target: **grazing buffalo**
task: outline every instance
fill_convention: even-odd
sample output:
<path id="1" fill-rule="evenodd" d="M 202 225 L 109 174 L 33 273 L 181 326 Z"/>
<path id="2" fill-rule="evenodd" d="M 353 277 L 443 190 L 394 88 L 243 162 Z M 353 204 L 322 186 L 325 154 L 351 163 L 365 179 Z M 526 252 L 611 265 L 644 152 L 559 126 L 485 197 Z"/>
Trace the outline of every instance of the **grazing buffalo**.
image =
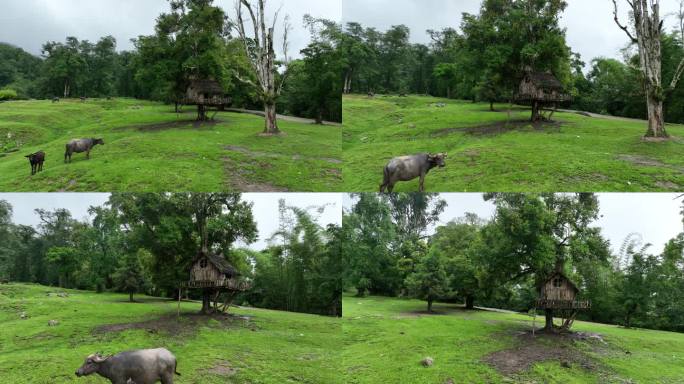
<path id="1" fill-rule="evenodd" d="M 43 169 L 43 165 L 46 156 L 44 151 L 40 151 L 26 156 L 24 157 L 28 158 L 31 166 L 31 175 L 35 175 L 37 172 L 41 172 Z"/>
<path id="2" fill-rule="evenodd" d="M 83 102 L 84 102 L 88 99 L 85 97 L 80 97 L 80 101 Z"/>
<path id="3" fill-rule="evenodd" d="M 94 146 L 98 145 L 104 145 L 103 139 L 89 138 L 91 139 L 76 139 L 72 140 L 66 145 L 65 158 L 65 162 L 71 162 L 71 157 L 73 153 L 81 153 L 86 152 L 87 159 L 89 159 L 90 152 Z"/>
<path id="4" fill-rule="evenodd" d="M 447 157 L 447 153 L 433 154 L 420 154 L 409 156 L 398 157 L 391 160 L 384 168 L 384 177 L 383 182 L 380 187 L 380 192 L 384 193 L 386 189 L 391 193 L 395 185 L 399 181 L 409 181 L 414 179 L 420 177 L 420 191 L 424 192 L 424 181 L 427 174 L 432 168 L 439 167 L 445 167 L 445 160 Z"/>
<path id="5" fill-rule="evenodd" d="M 55 97 L 52 99 L 52 103 L 56 103 L 60 102 L 60 101 L 59 97 Z"/>
<path id="6" fill-rule="evenodd" d="M 177 371 L 177 362 L 175 356 L 165 348 L 155 349 L 137 350 L 124 352 L 111 356 L 104 357 L 99 354 L 93 354 L 87 357 L 84 363 L 75 373 L 78 377 L 87 376 L 95 373 L 110 380 L 112 384 L 124 384 L 128 383 L 145 384 L 153 384 L 161 381 L 162 384 L 173 384 L 174 374 L 181 376 Z"/>

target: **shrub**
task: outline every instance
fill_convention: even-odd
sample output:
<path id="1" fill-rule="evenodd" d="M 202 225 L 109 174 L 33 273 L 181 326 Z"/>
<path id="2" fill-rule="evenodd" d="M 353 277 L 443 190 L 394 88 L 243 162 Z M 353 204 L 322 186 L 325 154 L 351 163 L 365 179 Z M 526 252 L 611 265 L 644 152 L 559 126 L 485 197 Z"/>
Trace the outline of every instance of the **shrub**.
<path id="1" fill-rule="evenodd" d="M 18 96 L 16 91 L 12 89 L 1 89 L 0 92 L 0 101 L 13 100 L 17 98 Z"/>

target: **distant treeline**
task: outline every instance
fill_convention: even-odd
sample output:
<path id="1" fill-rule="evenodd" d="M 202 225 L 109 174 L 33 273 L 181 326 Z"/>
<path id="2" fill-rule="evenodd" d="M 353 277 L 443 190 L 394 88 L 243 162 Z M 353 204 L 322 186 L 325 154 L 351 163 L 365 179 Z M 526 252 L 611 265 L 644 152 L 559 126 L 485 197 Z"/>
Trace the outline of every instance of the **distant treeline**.
<path id="1" fill-rule="evenodd" d="M 571 107 L 592 112 L 646 119 L 647 115 L 644 91 L 635 47 L 624 49 L 624 61 L 604 58 L 593 58 L 589 71 L 585 74 L 585 65 L 579 54 L 573 52 L 566 42 L 566 32 L 558 23 L 567 5 L 567 1 L 557 0 L 540 1 L 532 0 L 514 1 L 484 0 L 479 14 L 464 14 L 460 27 L 426 31 L 432 41 L 428 44 L 410 43 L 410 29 L 404 25 L 396 25 L 383 32 L 351 21 L 344 26 L 345 39 L 342 48 L 349 60 L 344 70 L 345 93 L 368 93 L 421 94 L 485 102 L 509 102 L 514 96 L 526 69 L 543 72 L 551 71 L 574 97 Z M 679 31 L 663 35 L 663 84 L 669 84 L 684 53 L 684 45 Z M 684 85 L 680 84 L 665 103 L 665 117 L 668 122 L 684 123 Z M 604 21 L 610 24 L 613 19 L 609 18 Z"/>
<path id="2" fill-rule="evenodd" d="M 560 271 L 576 284 L 580 291 L 578 299 L 591 301 L 591 310 L 580 311 L 578 318 L 598 322 L 684 332 L 684 232 L 667 242 L 662 253 L 649 253 L 650 245 L 641 244 L 638 235 L 627 238 L 616 253 L 611 252 L 610 244 L 594 224 L 600 215 L 598 200 L 594 194 L 486 194 L 485 199 L 496 205 L 496 211 L 491 220 L 484 220 L 471 213 L 439 226 L 439 216 L 448 204 L 436 194 L 355 194 L 355 204 L 343 215 L 344 257 L 345 264 L 344 281 L 345 289 L 358 295 L 368 294 L 418 298 L 429 302 L 439 300 L 465 303 L 466 307 L 482 306 L 526 312 L 534 309 L 539 290 L 549 276 Z M 434 234 L 427 236 L 428 228 L 437 224 Z"/>
<path id="3" fill-rule="evenodd" d="M 206 232 L 209 250 L 224 256 L 246 278 L 252 282 L 252 289 L 238 296 L 234 302 L 272 309 L 341 316 L 340 227 L 322 228 L 308 211 L 280 203 L 280 212 L 273 212 L 274 217 L 280 217 L 280 229 L 272 235 L 271 245 L 260 252 L 233 246 L 236 241 L 251 243 L 257 238 L 256 224 L 253 219 L 251 204 L 242 200 L 239 194 L 113 194 L 105 206 L 90 208 L 91 221 L 77 221 L 67 209 L 36 210 L 41 222 L 37 227 L 13 224 L 11 204 L 0 200 L 0 279 L 87 290 L 148 294 L 163 297 L 177 297 L 179 284 L 190 279 L 190 266 L 200 250 L 202 227 Z M 190 291 L 191 298 L 199 298 L 202 292 Z"/>
<path id="4" fill-rule="evenodd" d="M 118 52 L 115 39 L 108 35 L 95 43 L 68 36 L 64 42 L 48 42 L 43 45 L 41 57 L 37 57 L 9 44 L 0 43 L 0 90 L 5 90 L 5 98 L 42 99 L 57 97 L 129 97 L 173 103 L 183 95 L 190 79 L 195 77 L 216 79 L 232 98 L 234 107 L 260 109 L 264 106 L 256 89 L 249 81 L 256 82 L 246 56 L 243 42 L 231 35 L 223 10 L 208 1 L 200 2 L 186 0 L 173 2 L 169 13 L 162 14 L 157 20 L 155 35 L 134 38 L 135 50 Z M 311 31 L 311 42 L 301 53 L 301 58 L 280 66 L 284 73 L 276 73 L 278 77 L 285 77 L 285 84 L 277 104 L 278 112 L 308 118 L 321 118 L 331 121 L 342 121 L 340 71 L 343 59 L 337 47 L 336 34 L 329 33 L 331 29 L 340 29 L 333 22 L 306 17 L 304 26 Z"/>

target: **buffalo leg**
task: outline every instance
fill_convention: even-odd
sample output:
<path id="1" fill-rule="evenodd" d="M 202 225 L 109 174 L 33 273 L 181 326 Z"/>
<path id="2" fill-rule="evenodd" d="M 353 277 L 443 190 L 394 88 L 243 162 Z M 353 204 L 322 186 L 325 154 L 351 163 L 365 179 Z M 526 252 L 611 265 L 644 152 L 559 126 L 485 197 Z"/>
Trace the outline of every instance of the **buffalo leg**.
<path id="1" fill-rule="evenodd" d="M 161 376 L 161 383 L 164 384 L 173 384 L 173 374 L 171 373 L 163 373 Z"/>
<path id="2" fill-rule="evenodd" d="M 87 161 L 88 160 L 90 159 L 90 151 L 87 151 L 86 154 Z"/>
<path id="3" fill-rule="evenodd" d="M 393 192 L 394 184 L 390 182 L 390 184 L 389 184 L 387 189 L 389 193 L 392 193 Z"/>
<path id="4" fill-rule="evenodd" d="M 424 188 L 425 174 L 421 174 L 420 179 L 419 186 L 419 190 L 420 192 L 424 192 Z"/>

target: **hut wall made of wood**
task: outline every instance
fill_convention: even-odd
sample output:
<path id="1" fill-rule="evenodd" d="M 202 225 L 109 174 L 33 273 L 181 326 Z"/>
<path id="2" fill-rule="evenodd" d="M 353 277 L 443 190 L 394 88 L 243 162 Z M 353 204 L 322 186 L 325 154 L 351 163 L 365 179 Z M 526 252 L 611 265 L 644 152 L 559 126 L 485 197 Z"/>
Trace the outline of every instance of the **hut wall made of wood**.
<path id="1" fill-rule="evenodd" d="M 203 258 L 196 261 L 192 267 L 190 277 L 190 281 L 221 281 L 226 278 L 224 274 L 213 264 L 207 259 Z"/>
<path id="2" fill-rule="evenodd" d="M 551 279 L 542 287 L 541 294 L 541 299 L 548 300 L 563 300 L 574 301 L 576 297 L 576 292 L 574 288 L 570 282 L 566 279 L 561 277 L 556 277 Z"/>
<path id="3" fill-rule="evenodd" d="M 519 89 L 518 98 L 521 100 L 531 100 L 543 102 L 561 102 L 570 100 L 570 96 L 564 93 L 560 90 L 552 89 L 547 89 L 537 86 L 530 78 L 525 78 L 521 83 Z"/>

